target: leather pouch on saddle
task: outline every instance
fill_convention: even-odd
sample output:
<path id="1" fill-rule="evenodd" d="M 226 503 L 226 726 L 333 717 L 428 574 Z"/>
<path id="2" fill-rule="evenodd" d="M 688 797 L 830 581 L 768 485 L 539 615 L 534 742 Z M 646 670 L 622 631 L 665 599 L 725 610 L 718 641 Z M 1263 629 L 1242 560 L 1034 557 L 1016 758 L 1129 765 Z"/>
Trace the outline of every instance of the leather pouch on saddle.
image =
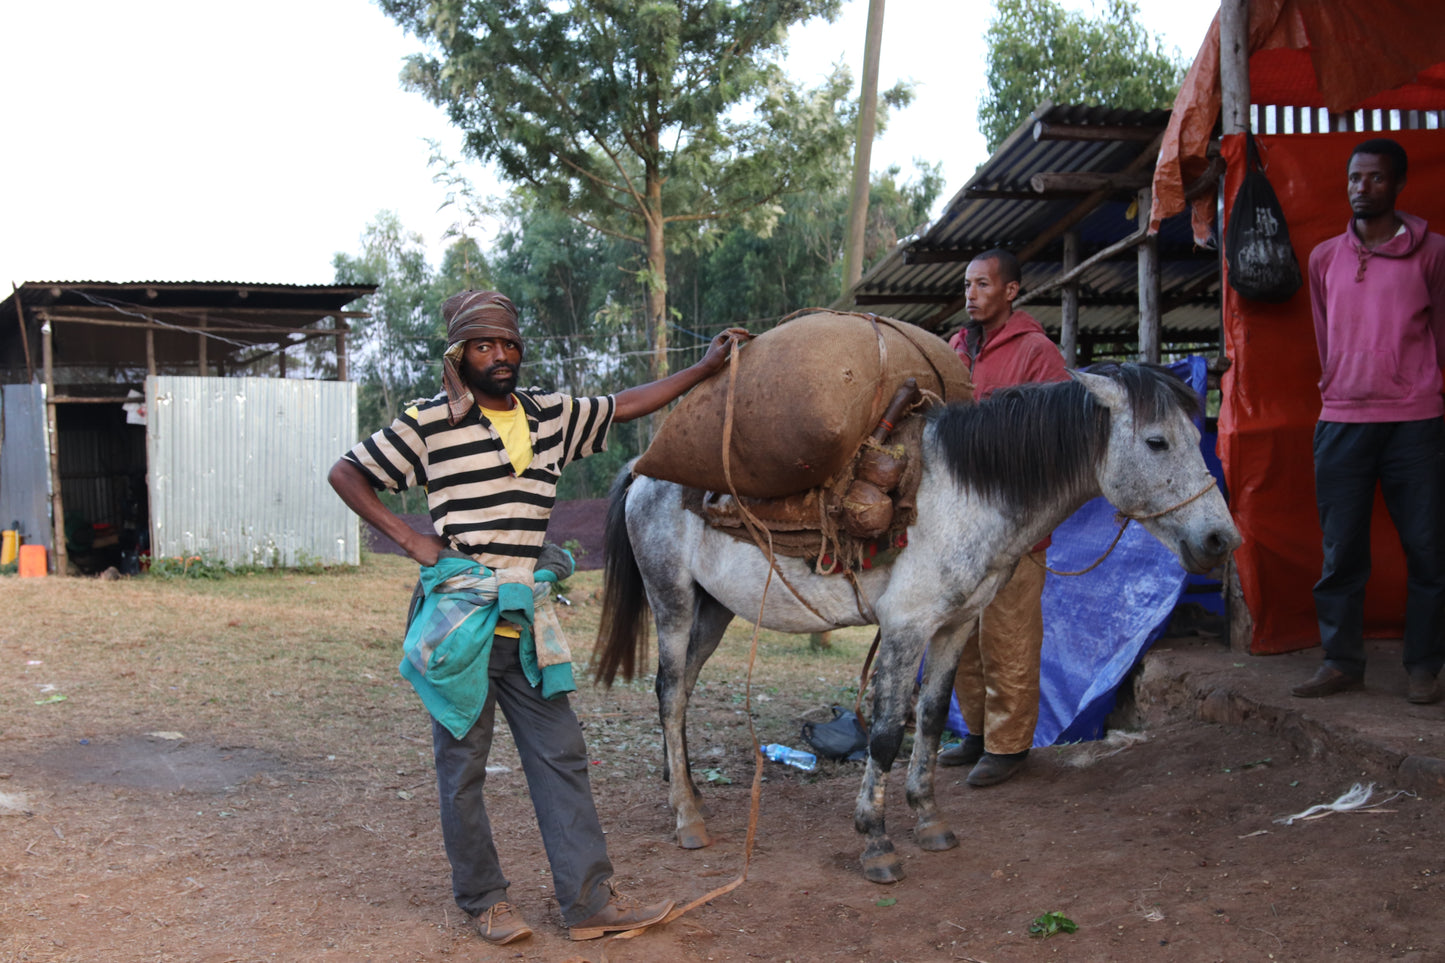
<path id="1" fill-rule="evenodd" d="M 829 483 L 849 464 L 903 382 L 912 376 L 923 393 L 949 401 L 972 400 L 972 384 L 966 367 L 944 340 L 915 326 L 883 317 L 820 311 L 795 316 L 742 345 L 734 362 L 691 390 L 666 419 L 653 442 L 634 466 L 635 472 L 703 490 L 770 499 L 808 491 Z M 723 472 L 723 437 L 730 437 L 728 473 Z"/>

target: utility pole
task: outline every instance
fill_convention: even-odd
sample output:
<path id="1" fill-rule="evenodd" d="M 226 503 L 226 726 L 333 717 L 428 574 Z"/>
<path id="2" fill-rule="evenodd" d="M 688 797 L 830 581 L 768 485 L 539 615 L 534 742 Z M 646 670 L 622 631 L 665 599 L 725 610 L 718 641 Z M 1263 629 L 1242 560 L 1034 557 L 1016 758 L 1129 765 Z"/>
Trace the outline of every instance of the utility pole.
<path id="1" fill-rule="evenodd" d="M 870 0 L 867 25 L 857 138 L 855 148 L 854 174 L 850 201 L 844 265 L 843 290 L 844 295 L 861 279 L 869 197 L 871 148 L 876 128 L 878 75 L 885 0 Z"/>

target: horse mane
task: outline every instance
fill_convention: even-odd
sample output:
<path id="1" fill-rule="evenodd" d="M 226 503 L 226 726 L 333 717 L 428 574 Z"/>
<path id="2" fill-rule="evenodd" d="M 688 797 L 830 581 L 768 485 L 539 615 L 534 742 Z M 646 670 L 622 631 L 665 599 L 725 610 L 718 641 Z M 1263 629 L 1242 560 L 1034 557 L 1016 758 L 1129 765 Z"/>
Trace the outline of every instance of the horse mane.
<path id="1" fill-rule="evenodd" d="M 1110 433 L 1110 412 L 1079 380 L 1065 382 L 1022 385 L 1001 389 L 982 402 L 951 404 L 930 414 L 931 432 L 937 448 L 956 483 L 967 486 L 1015 517 L 1024 517 L 1053 504 L 1061 491 L 1076 491 L 1091 484 L 1096 466 L 1104 456 Z M 1095 366 L 1090 372 L 1110 378 L 1124 389 L 1136 425 L 1161 420 L 1176 410 L 1197 416 L 1200 402 L 1191 388 L 1163 367 L 1130 363 Z"/>

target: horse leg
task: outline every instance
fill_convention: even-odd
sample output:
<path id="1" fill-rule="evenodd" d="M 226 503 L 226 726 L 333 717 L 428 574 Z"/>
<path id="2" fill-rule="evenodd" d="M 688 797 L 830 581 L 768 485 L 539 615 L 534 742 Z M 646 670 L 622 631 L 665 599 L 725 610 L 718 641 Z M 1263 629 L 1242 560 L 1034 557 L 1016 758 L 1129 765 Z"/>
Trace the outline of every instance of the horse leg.
<path id="1" fill-rule="evenodd" d="M 669 782 L 669 801 L 675 816 L 676 840 L 683 849 L 697 849 L 710 845 L 699 796 L 691 774 L 686 735 L 686 708 L 702 667 L 716 649 L 733 614 L 697 586 L 689 618 L 659 619 L 659 665 L 656 687 L 665 746 L 665 777 Z"/>
<path id="2" fill-rule="evenodd" d="M 958 846 L 958 839 L 937 808 L 934 795 L 934 778 L 939 740 L 947 717 L 961 645 L 961 634 L 936 634 L 927 651 L 917 705 L 914 744 L 906 781 L 906 799 L 916 815 L 914 838 L 924 851 L 944 851 Z"/>
<path id="3" fill-rule="evenodd" d="M 877 883 L 895 883 L 906 877 L 901 862 L 887 833 L 885 822 L 887 780 L 902 743 L 914 669 L 918 663 L 922 643 L 885 635 L 879 650 L 880 656 L 874 679 L 873 716 L 869 733 L 868 756 L 855 811 L 855 829 L 868 837 L 860 862 L 866 879 Z"/>

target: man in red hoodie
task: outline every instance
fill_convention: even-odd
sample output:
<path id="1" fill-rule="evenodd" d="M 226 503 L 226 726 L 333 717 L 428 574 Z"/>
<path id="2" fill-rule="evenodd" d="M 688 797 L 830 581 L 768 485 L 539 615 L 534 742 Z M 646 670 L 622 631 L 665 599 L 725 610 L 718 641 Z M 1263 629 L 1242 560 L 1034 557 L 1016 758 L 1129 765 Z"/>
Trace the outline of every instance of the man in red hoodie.
<path id="1" fill-rule="evenodd" d="M 1043 625 L 1041 599 L 1045 578 L 1046 539 L 1017 564 L 1013 574 L 982 614 L 981 624 L 965 645 L 955 679 L 955 690 L 969 734 L 960 746 L 941 752 L 938 762 L 946 766 L 973 765 L 966 782 L 973 787 L 991 786 L 1007 780 L 1022 767 L 1032 745 L 1039 712 L 1039 680 Z M 982 401 L 998 389 L 1024 383 L 1064 381 L 1069 377 L 1059 350 L 1032 316 L 1011 306 L 1019 292 L 1021 275 L 1017 259 L 1008 251 L 995 249 L 976 256 L 967 267 L 965 277 L 966 311 L 971 321 L 949 341 L 971 370 L 975 398 Z"/>
<path id="2" fill-rule="evenodd" d="M 1395 209 L 1395 201 L 1406 180 L 1407 158 L 1402 146 L 1390 139 L 1371 139 L 1354 148 L 1347 169 L 1352 218 L 1345 232 L 1316 246 L 1309 259 L 1310 291 L 1320 363 L 1322 408 L 1314 436 L 1316 487 L 1324 550 L 1322 577 L 1313 589 L 1325 660 L 1313 678 L 1291 690 L 1297 697 L 1322 697 L 1364 686 L 1363 603 L 1370 570 L 1370 523 L 1376 485 L 1380 486 L 1406 556 L 1408 575 L 1403 657 L 1408 676 L 1407 699 L 1414 704 L 1430 704 L 1441 697 L 1437 677 L 1445 661 L 1445 413 L 1440 367 L 1445 364 L 1445 237 L 1427 230 L 1426 221 Z"/>

